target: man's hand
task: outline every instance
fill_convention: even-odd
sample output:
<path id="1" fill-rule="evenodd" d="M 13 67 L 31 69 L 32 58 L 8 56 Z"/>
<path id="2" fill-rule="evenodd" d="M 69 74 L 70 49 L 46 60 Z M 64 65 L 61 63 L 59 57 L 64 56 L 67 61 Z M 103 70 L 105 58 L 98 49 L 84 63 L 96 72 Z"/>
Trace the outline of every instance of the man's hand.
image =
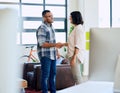
<path id="1" fill-rule="evenodd" d="M 59 42 L 55 44 L 56 49 L 57 48 L 60 48 L 64 46 L 64 44 Z"/>

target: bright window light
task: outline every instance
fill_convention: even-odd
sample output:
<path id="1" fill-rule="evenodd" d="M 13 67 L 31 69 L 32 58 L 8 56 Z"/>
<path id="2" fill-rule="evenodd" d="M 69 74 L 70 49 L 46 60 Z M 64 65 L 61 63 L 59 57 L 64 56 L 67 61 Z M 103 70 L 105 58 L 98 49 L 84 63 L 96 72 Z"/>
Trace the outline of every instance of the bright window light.
<path id="1" fill-rule="evenodd" d="M 51 10 L 51 12 L 52 12 L 54 17 L 60 17 L 61 19 L 61 17 L 64 18 L 65 18 L 65 7 L 53 6 L 46 6 L 45 8 L 49 10 Z"/>
<path id="2" fill-rule="evenodd" d="M 62 43 L 66 42 L 66 33 L 64 32 L 56 32 L 55 34 L 56 38 L 56 42 L 62 42 Z"/>
<path id="3" fill-rule="evenodd" d="M 42 22 L 40 21 L 24 21 L 23 23 L 24 29 L 36 29 L 40 26 Z"/>
<path id="4" fill-rule="evenodd" d="M 65 0 L 52 0 L 54 1 L 49 0 L 45 0 L 45 3 L 48 4 L 65 4 Z"/>
<path id="5" fill-rule="evenodd" d="M 43 3 L 43 0 L 22 0 L 22 3 Z"/>
<path id="6" fill-rule="evenodd" d="M 36 33 L 34 32 L 23 32 L 22 35 L 22 44 L 37 44 Z"/>
<path id="7" fill-rule="evenodd" d="M 0 2 L 19 2 L 19 0 L 0 0 Z"/>
<path id="8" fill-rule="evenodd" d="M 99 0 L 99 27 L 110 27 L 110 0 Z M 104 6 L 104 7 L 103 8 L 103 6 Z"/>
<path id="9" fill-rule="evenodd" d="M 53 23 L 53 27 L 56 29 L 64 29 L 64 22 L 58 21 L 54 21 Z"/>
<path id="10" fill-rule="evenodd" d="M 118 4 L 120 4 L 120 0 L 112 0 L 112 5 L 113 3 L 112 8 L 112 14 L 113 12 L 112 17 L 113 15 L 112 26 L 115 27 L 120 27 L 120 12 L 118 10 L 120 9 L 120 5 Z"/>
<path id="11" fill-rule="evenodd" d="M 16 36 L 17 39 L 16 40 L 17 44 L 20 44 L 20 34 L 21 33 L 17 32 L 17 38 Z"/>
<path id="12" fill-rule="evenodd" d="M 23 5 L 22 8 L 22 16 L 25 17 L 42 17 L 42 15 L 41 15 L 43 10 L 43 6 L 37 6 L 27 5 Z"/>

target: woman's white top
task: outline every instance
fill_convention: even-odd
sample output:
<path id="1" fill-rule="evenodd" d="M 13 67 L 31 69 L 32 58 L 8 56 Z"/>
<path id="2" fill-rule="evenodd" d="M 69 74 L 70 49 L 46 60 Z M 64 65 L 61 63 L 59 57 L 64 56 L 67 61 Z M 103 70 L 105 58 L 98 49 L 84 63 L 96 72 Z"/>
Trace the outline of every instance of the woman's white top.
<path id="1" fill-rule="evenodd" d="M 70 34 L 68 38 L 68 51 L 67 55 L 68 57 L 72 57 L 74 53 L 75 49 L 76 46 L 79 50 L 79 51 L 77 55 L 77 57 L 81 62 L 82 63 L 83 63 L 85 56 L 85 33 L 82 27 L 82 25 L 78 24 L 80 25 L 75 26 L 73 30 Z"/>

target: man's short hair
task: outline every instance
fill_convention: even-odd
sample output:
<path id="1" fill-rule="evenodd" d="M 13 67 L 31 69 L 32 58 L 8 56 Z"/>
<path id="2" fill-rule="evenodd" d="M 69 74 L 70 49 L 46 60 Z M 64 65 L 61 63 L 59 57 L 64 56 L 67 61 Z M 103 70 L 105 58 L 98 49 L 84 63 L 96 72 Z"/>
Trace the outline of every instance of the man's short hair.
<path id="1" fill-rule="evenodd" d="M 46 14 L 47 13 L 52 11 L 48 10 L 45 10 L 42 12 L 42 16 L 43 18 Z"/>

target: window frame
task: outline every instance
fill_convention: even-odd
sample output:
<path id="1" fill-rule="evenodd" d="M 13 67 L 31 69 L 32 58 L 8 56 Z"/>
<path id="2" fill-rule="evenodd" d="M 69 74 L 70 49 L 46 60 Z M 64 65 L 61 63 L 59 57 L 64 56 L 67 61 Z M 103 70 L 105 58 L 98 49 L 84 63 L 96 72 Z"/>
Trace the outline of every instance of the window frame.
<path id="1" fill-rule="evenodd" d="M 67 40 L 66 36 L 67 38 L 67 20 L 66 22 L 67 18 L 67 0 L 65 0 L 65 4 L 47 4 L 46 5 L 45 0 L 43 0 L 43 3 L 25 3 L 21 1 L 23 0 L 19 0 L 19 2 L 9 2 L 11 1 L 6 2 L 2 1 L 4 2 L 0 2 L 0 4 L 4 4 L 5 6 L 5 4 L 14 5 L 18 5 L 19 6 L 19 10 L 20 18 L 21 19 L 20 22 L 20 26 L 21 30 L 18 31 L 19 36 L 19 40 L 16 41 L 19 41 L 19 44 L 16 45 L 28 46 L 31 45 L 37 45 L 35 44 L 22 44 L 22 40 L 23 42 L 22 37 L 22 33 L 25 32 L 29 32 L 27 33 L 31 32 L 29 33 L 34 32 L 36 33 L 36 29 L 38 28 L 34 29 L 24 29 L 24 21 L 42 21 L 42 17 L 26 17 L 28 16 L 24 17 L 22 15 L 22 7 L 23 5 L 27 5 L 30 6 L 28 5 L 35 6 L 42 6 L 43 8 L 43 10 L 42 11 L 46 9 L 46 6 L 53 6 L 64 7 L 65 9 L 65 17 L 63 18 L 64 17 L 60 17 L 54 18 L 54 21 L 60 21 L 64 22 L 64 29 L 55 29 L 57 34 L 57 32 L 65 32 L 66 35 L 65 40 Z"/>

